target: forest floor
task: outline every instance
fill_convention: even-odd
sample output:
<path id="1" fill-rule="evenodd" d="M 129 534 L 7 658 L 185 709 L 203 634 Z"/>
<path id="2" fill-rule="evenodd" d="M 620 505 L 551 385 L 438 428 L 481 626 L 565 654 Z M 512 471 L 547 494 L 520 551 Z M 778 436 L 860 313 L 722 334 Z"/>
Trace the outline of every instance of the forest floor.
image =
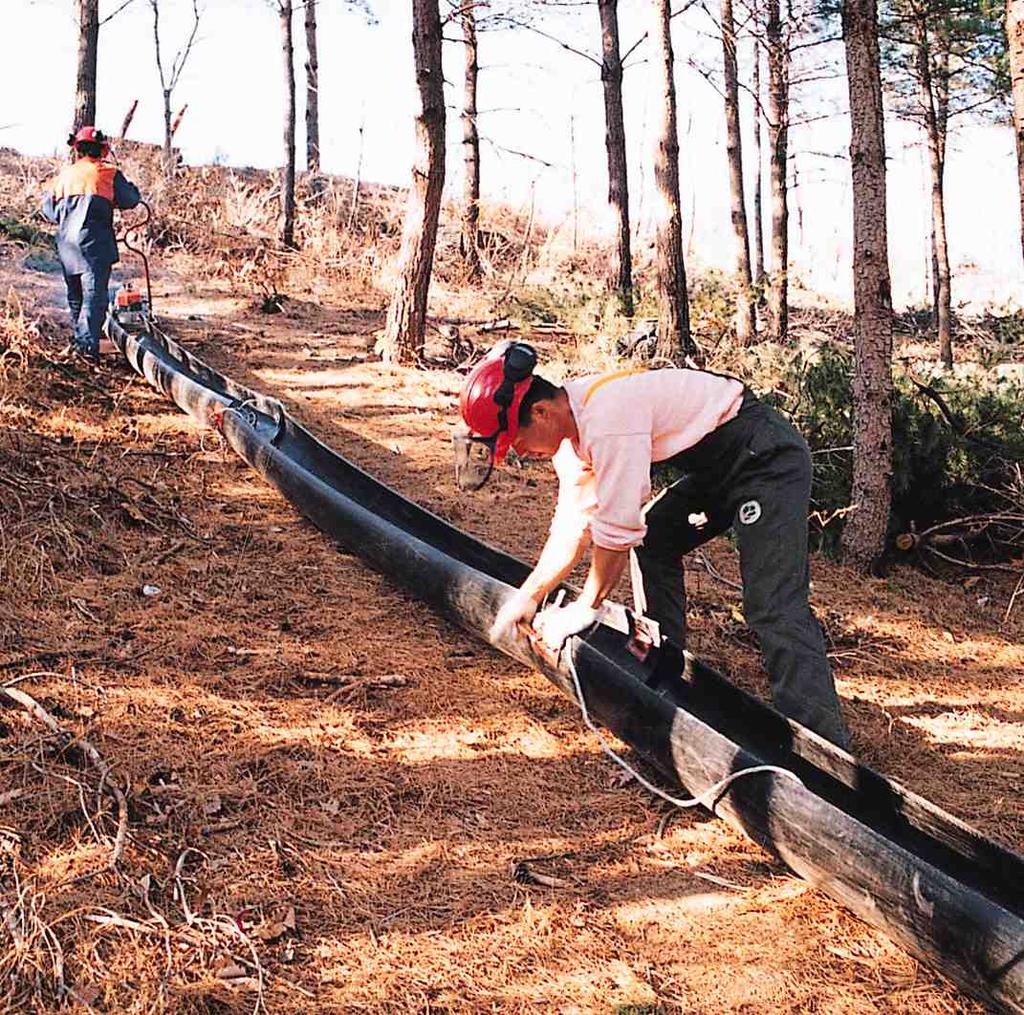
<path id="1" fill-rule="evenodd" d="M 568 700 L 543 679 L 467 636 L 326 540 L 220 442 L 174 408 L 115 357 L 94 373 L 60 352 L 66 341 L 61 276 L 27 268 L 22 248 L 0 245 L 0 301 L 11 350 L 0 363 L 0 677 L 30 695 L 64 732 L 13 706 L 0 710 L 0 909 L 9 932 L 0 931 L 0 1007 L 13 1011 L 59 1009 L 61 982 L 82 1011 L 429 1012 L 975 1012 L 983 1009 L 707 812 L 673 811 L 634 783 L 623 785 Z M 1024 605 L 1008 610 L 1012 583 L 941 581 L 904 566 L 884 578 L 862 578 L 824 559 L 813 560 L 813 602 L 824 624 L 857 755 L 1008 846 L 1024 850 Z M 371 351 L 382 317 L 380 295 L 311 285 L 268 316 L 228 282 L 201 282 L 183 258 L 163 264 L 153 288 L 166 329 L 218 369 L 284 402 L 318 437 L 379 478 L 460 526 L 527 559 L 536 555 L 552 508 L 554 477 L 542 463 L 502 471 L 483 492 L 467 497 L 455 491 L 448 452 L 460 375 L 382 365 Z M 736 591 L 696 563 L 689 569 L 691 650 L 758 694 L 769 693 Z M 118 815 L 102 781 L 124 790 L 128 832 L 117 874 L 108 868 Z M 737 581 L 736 552 L 724 539 L 707 548 L 713 569 Z M 517 879 L 522 864 L 548 884 Z M 84 737 L 110 773 L 80 748 Z"/>

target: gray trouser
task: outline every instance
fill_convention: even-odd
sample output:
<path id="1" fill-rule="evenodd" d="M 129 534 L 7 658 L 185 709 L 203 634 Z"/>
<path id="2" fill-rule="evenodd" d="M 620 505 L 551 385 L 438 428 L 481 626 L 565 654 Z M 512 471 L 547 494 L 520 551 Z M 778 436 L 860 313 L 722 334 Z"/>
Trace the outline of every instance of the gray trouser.
<path id="1" fill-rule="evenodd" d="M 809 605 L 808 512 L 812 463 L 806 443 L 793 427 L 775 411 L 756 402 L 735 418 L 699 444 L 696 456 L 685 452 L 670 462 L 684 468 L 698 466 L 661 493 L 649 506 L 646 516 L 648 531 L 643 544 L 636 549 L 648 612 L 665 634 L 682 647 L 686 643 L 683 556 L 733 526 L 739 546 L 745 619 L 758 636 L 777 709 L 841 746 L 848 746 L 848 737 L 825 648 L 822 630 Z"/>
<path id="2" fill-rule="evenodd" d="M 73 344 L 78 352 L 92 359 L 97 359 L 99 355 L 99 344 L 108 308 L 108 286 L 111 273 L 111 265 L 100 262 L 80 274 L 64 274 L 69 309 L 73 330 Z"/>

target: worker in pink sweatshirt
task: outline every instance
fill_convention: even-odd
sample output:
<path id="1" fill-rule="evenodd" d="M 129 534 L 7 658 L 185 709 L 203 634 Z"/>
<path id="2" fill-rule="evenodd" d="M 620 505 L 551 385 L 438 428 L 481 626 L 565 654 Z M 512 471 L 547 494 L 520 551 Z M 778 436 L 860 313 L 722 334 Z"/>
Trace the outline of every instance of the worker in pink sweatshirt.
<path id="1" fill-rule="evenodd" d="M 500 610 L 491 633 L 494 640 L 507 636 L 520 621 L 528 622 L 553 650 L 600 619 L 602 605 L 635 554 L 640 574 L 633 577 L 636 601 L 676 645 L 685 646 L 684 555 L 732 527 L 739 546 L 745 618 L 758 636 L 778 709 L 844 748 L 849 743 L 819 624 L 808 604 L 807 518 L 811 478 L 810 451 L 797 430 L 735 378 L 695 369 L 629 370 L 573 379 L 558 387 L 535 373 L 536 352 L 523 342 L 497 345 L 469 374 L 461 395 L 461 411 L 471 433 L 456 442 L 457 473 L 463 488 L 480 488 L 511 447 L 520 455 L 551 457 L 559 480 L 558 502 L 545 546 L 533 571 Z M 592 562 L 578 599 L 537 613 L 540 602 L 560 584 L 581 559 L 590 545 Z M 683 475 L 650 500 L 652 467 Z"/>

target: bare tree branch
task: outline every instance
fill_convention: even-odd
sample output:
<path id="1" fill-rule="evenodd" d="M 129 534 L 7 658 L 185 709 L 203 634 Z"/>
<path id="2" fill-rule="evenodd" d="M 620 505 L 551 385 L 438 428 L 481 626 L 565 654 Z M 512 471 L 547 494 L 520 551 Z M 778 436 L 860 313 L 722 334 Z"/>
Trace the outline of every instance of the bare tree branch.
<path id="1" fill-rule="evenodd" d="M 599 68 L 601 67 L 601 61 L 588 52 L 575 48 L 557 37 L 541 29 L 507 15 L 501 18 L 502 27 L 518 28 L 536 34 L 552 42 L 566 50 L 589 61 Z"/>
<path id="2" fill-rule="evenodd" d="M 621 62 L 624 70 L 626 61 L 633 53 L 648 37 L 648 33 L 646 30 L 625 52 L 621 58 Z M 688 0 L 670 15 L 670 20 L 682 15 L 696 4 L 699 0 Z M 638 61 L 639 64 L 646 61 Z M 636 66 L 637 64 L 631 65 Z"/>
<path id="3" fill-rule="evenodd" d="M 531 161 L 538 163 L 546 168 L 556 168 L 554 164 L 532 154 L 509 148 L 499 144 L 492 139 L 482 134 L 479 139 L 488 143 L 491 147 L 497 151 L 516 156 Z"/>
<path id="4" fill-rule="evenodd" d="M 134 0 L 123 0 L 123 2 L 112 12 L 104 18 L 103 18 L 98 22 L 101 27 L 134 2 Z"/>
<path id="5" fill-rule="evenodd" d="M 626 61 L 632 54 L 648 37 L 648 32 L 645 31 L 634 43 L 631 47 L 628 48 L 621 58 L 621 62 L 624 66 Z"/>
<path id="6" fill-rule="evenodd" d="M 196 39 L 202 11 L 199 6 L 199 0 L 192 0 L 193 14 L 193 24 L 188 39 L 182 48 L 178 50 L 173 59 L 169 76 L 165 72 L 161 49 L 159 17 L 160 19 L 160 0 L 148 0 L 153 13 L 153 28 L 156 62 L 163 98 L 165 174 L 169 180 L 173 173 L 173 161 L 171 145 L 173 133 L 171 122 L 171 96 L 178 84 Z"/>
<path id="7" fill-rule="evenodd" d="M 198 0 L 193 0 L 193 12 L 194 20 L 189 37 L 184 47 L 176 54 L 172 72 L 170 87 L 172 91 L 176 87 L 197 35 L 201 15 L 198 5 Z"/>
<path id="8" fill-rule="evenodd" d="M 159 30 L 159 0 L 149 0 L 154 17 L 153 21 L 156 61 L 160 80 L 162 88 L 166 89 L 165 77 L 162 63 Z"/>

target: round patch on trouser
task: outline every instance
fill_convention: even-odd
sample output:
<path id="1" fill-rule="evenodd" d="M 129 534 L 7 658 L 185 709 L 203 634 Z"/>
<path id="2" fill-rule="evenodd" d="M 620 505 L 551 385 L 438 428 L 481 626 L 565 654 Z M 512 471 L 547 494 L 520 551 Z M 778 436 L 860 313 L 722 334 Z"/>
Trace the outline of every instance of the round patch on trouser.
<path id="1" fill-rule="evenodd" d="M 741 524 L 750 525 L 758 521 L 762 513 L 762 509 L 760 503 L 756 500 L 750 500 L 742 504 L 738 511 L 738 519 Z"/>

